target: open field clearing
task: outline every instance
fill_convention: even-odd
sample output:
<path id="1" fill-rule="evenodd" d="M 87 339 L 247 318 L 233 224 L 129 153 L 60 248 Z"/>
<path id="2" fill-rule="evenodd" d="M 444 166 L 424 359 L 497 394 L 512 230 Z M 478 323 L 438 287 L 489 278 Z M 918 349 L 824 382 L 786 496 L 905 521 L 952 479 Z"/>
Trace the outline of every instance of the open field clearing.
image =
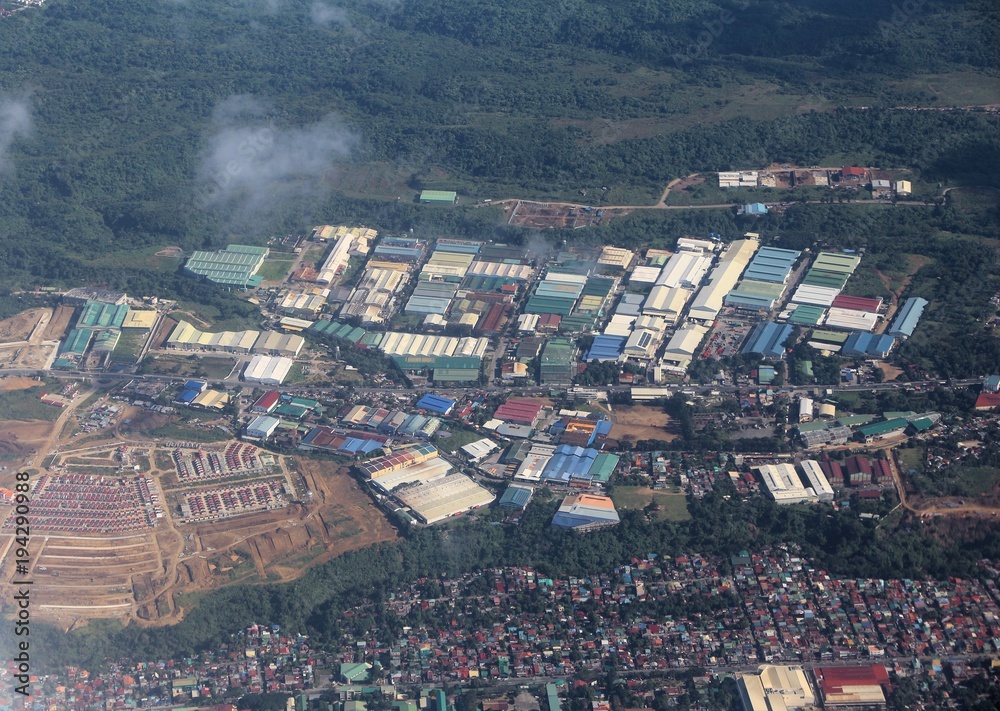
<path id="1" fill-rule="evenodd" d="M 643 406 L 636 406 L 624 407 L 620 406 L 615 408 L 612 418 L 613 424 L 610 435 L 613 439 L 633 441 L 653 439 L 668 441 L 675 439 L 676 435 L 669 430 L 670 417 L 660 409 Z"/>

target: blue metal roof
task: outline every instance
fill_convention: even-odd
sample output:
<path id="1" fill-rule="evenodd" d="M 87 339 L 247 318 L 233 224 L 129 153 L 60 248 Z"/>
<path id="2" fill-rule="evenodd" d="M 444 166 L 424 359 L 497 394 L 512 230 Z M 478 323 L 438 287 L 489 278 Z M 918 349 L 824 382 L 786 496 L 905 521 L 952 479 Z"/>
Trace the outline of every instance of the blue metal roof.
<path id="1" fill-rule="evenodd" d="M 585 361 L 610 361 L 617 360 L 621 354 L 626 338 L 617 336 L 598 335 L 594 337 L 594 342 L 584 358 Z"/>
<path id="2" fill-rule="evenodd" d="M 455 405 L 457 401 L 431 393 L 427 393 L 415 404 L 419 408 L 442 414 L 447 414 Z"/>
<path id="3" fill-rule="evenodd" d="M 178 402 L 187 403 L 191 402 L 199 395 L 200 391 L 191 388 L 183 390 L 176 399 Z"/>
<path id="4" fill-rule="evenodd" d="M 532 496 L 533 490 L 529 488 L 515 485 L 510 485 L 502 496 L 499 502 L 499 506 L 523 509 L 526 507 Z"/>
<path id="5" fill-rule="evenodd" d="M 906 337 L 911 336 L 925 308 L 929 302 L 923 298 L 917 297 L 912 297 L 907 299 L 893 323 L 887 331 L 890 335 Z"/>
<path id="6" fill-rule="evenodd" d="M 864 332 L 854 332 L 846 339 L 840 353 L 846 356 L 861 356 L 884 357 L 889 353 L 896 343 L 896 339 L 889 335 L 876 334 Z"/>
<path id="7" fill-rule="evenodd" d="M 775 283 L 783 283 L 791 271 L 801 252 L 792 250 L 770 247 L 762 247 L 751 261 L 744 275 L 744 279 L 750 279 Z"/>
<path id="8" fill-rule="evenodd" d="M 793 332 L 793 325 L 764 322 L 757 325 L 751 333 L 746 343 L 741 350 L 741 354 L 755 353 L 767 358 L 779 359 L 784 355 L 785 351 L 783 344 Z"/>

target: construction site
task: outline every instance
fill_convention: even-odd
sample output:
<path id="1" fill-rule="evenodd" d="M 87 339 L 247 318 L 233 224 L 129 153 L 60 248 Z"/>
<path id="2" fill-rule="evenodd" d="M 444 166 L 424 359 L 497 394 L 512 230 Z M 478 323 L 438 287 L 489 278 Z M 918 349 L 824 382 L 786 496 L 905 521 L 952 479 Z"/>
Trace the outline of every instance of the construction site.
<path id="1" fill-rule="evenodd" d="M 98 617 L 152 624 L 171 624 L 182 618 L 186 596 L 236 583 L 260 583 L 293 580 L 308 568 L 343 553 L 395 538 L 396 532 L 347 472 L 330 464 L 297 457 L 283 457 L 234 441 L 205 445 L 164 442 L 108 440 L 108 431 L 80 440 L 73 437 L 77 432 L 72 414 L 93 391 L 87 390 L 70 399 L 53 422 L 4 422 L 4 461 L 15 464 L 0 472 L 0 487 L 13 490 L 15 470 L 31 473 L 32 513 L 28 576 L 36 582 L 33 615 L 68 629 Z M 12 596 L 11 580 L 24 578 L 16 574 L 13 505 L 5 499 L 0 505 L 0 518 L 9 522 L 0 529 L 0 587 Z"/>

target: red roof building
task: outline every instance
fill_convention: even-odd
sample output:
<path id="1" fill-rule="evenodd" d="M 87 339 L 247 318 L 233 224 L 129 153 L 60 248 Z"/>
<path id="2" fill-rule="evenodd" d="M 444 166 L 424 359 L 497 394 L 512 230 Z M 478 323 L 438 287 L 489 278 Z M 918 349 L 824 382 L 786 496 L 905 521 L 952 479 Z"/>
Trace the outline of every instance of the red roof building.
<path id="1" fill-rule="evenodd" d="M 509 423 L 529 426 L 534 426 L 542 409 L 542 405 L 536 401 L 519 398 L 510 398 L 495 411 L 494 417 Z"/>
<path id="2" fill-rule="evenodd" d="M 1000 393 L 981 393 L 977 398 L 975 405 L 975 409 L 978 411 L 986 411 L 1000 408 Z"/>
<path id="3" fill-rule="evenodd" d="M 269 413 L 276 407 L 280 399 L 280 392 L 275 390 L 266 393 L 259 398 L 253 405 L 251 409 L 256 412 Z"/>
<path id="4" fill-rule="evenodd" d="M 884 301 L 880 298 L 870 298 L 851 296 L 840 294 L 832 302 L 832 307 L 865 312 L 876 313 Z"/>

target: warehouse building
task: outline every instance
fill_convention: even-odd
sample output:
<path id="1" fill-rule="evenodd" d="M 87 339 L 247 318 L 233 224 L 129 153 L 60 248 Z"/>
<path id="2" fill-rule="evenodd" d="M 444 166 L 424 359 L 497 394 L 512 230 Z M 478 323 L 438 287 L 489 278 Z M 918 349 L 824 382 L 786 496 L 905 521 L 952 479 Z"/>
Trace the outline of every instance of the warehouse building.
<path id="1" fill-rule="evenodd" d="M 819 501 L 828 502 L 834 500 L 834 491 L 829 482 L 818 461 L 814 460 L 803 460 L 799 465 L 806 480 Z"/>
<path id="2" fill-rule="evenodd" d="M 918 297 L 911 297 L 905 301 L 897 316 L 891 325 L 885 332 L 889 335 L 903 339 L 910 337 L 915 329 L 921 317 L 924 310 L 929 302 L 922 298 Z"/>
<path id="3" fill-rule="evenodd" d="M 624 271 L 630 266 L 635 258 L 635 253 L 627 249 L 609 245 L 605 245 L 598 259 L 598 264 Z"/>
<path id="4" fill-rule="evenodd" d="M 295 334 L 283 334 L 272 331 L 263 331 L 255 342 L 251 352 L 266 355 L 278 355 L 293 358 L 298 356 L 305 342 L 302 336 Z"/>
<path id="5" fill-rule="evenodd" d="M 499 448 L 494 441 L 487 438 L 483 438 L 461 447 L 462 453 L 473 463 L 479 462 L 488 457 L 491 453 Z"/>
<path id="6" fill-rule="evenodd" d="M 692 290 L 696 289 L 701 283 L 711 267 L 713 257 L 711 253 L 691 252 L 685 251 L 674 254 L 663 268 L 656 282 L 657 285 L 673 288 L 683 287 Z"/>
<path id="7" fill-rule="evenodd" d="M 565 498 L 552 520 L 552 526 L 560 528 L 567 528 L 579 532 L 586 532 L 611 527 L 620 523 L 620 518 L 610 497 L 587 494 L 577 494 Z"/>
<path id="8" fill-rule="evenodd" d="M 825 307 L 821 306 L 806 304 L 796 304 L 787 321 L 792 324 L 806 326 L 814 326 L 821 325 L 825 320 L 827 311 Z"/>
<path id="9" fill-rule="evenodd" d="M 794 328 L 788 324 L 781 324 L 770 322 L 763 322 L 756 325 L 741 350 L 741 354 L 757 354 L 767 359 L 781 359 L 785 353 L 785 344 L 794 332 Z"/>
<path id="10" fill-rule="evenodd" d="M 524 282 L 530 279 L 533 274 L 533 268 L 527 265 L 507 263 L 480 261 L 472 261 L 466 271 L 467 276 L 475 276 L 508 280 L 515 282 Z"/>
<path id="11" fill-rule="evenodd" d="M 63 303 L 76 306 L 84 305 L 89 301 L 93 301 L 117 305 L 122 305 L 126 303 L 127 299 L 126 293 L 93 287 L 77 287 L 67 291 L 62 295 L 61 300 Z"/>
<path id="12" fill-rule="evenodd" d="M 155 324 L 157 316 L 157 312 L 152 310 L 144 310 L 130 309 L 126 315 L 121 325 L 122 328 L 151 329 Z"/>
<path id="13" fill-rule="evenodd" d="M 571 338 L 553 337 L 546 342 L 540 358 L 540 383 L 545 384 L 567 384 L 571 383 L 576 373 L 576 348 L 575 343 Z"/>
<path id="14" fill-rule="evenodd" d="M 114 350 L 119 340 L 121 332 L 118 328 L 110 328 L 108 329 L 101 329 L 94 332 L 93 346 L 92 347 L 94 352 L 101 352 L 108 353 Z"/>
<path id="15" fill-rule="evenodd" d="M 202 277 L 214 283 L 242 289 L 258 286 L 261 279 L 255 276 L 269 254 L 267 247 L 259 247 L 232 244 L 217 252 L 195 251 L 189 259 L 184 268 L 188 273 Z"/>
<path id="16" fill-rule="evenodd" d="M 662 267 L 656 266 L 636 266 L 628 277 L 628 283 L 643 287 L 655 284 L 662 272 Z"/>
<path id="17" fill-rule="evenodd" d="M 431 393 L 427 393 L 417 401 L 416 406 L 421 409 L 427 410 L 443 416 L 448 416 L 456 405 L 456 401 L 452 399 L 444 397 Z"/>
<path id="18" fill-rule="evenodd" d="M 596 361 L 617 361 L 621 357 L 626 338 L 621 336 L 598 335 L 594 337 L 593 343 L 582 360 L 589 362 Z"/>
<path id="19" fill-rule="evenodd" d="M 818 667 L 813 670 L 825 709 L 886 707 L 886 700 L 882 686 L 889 683 L 889 673 L 883 665 L 874 665 L 866 667 Z"/>
<path id="20" fill-rule="evenodd" d="M 652 358 L 659 343 L 659 332 L 647 329 L 639 329 L 632 332 L 625 344 L 622 351 L 623 355 L 627 358 L 639 360 L 648 360 Z"/>
<path id="21" fill-rule="evenodd" d="M 90 345 L 93 337 L 93 330 L 89 329 L 81 329 L 77 328 L 70 331 L 67 335 L 60 351 L 60 355 L 70 355 L 83 356 Z"/>
<path id="22" fill-rule="evenodd" d="M 855 331 L 872 331 L 877 324 L 879 317 L 877 313 L 832 307 L 828 310 L 824 325 L 830 328 L 838 328 Z"/>
<path id="23" fill-rule="evenodd" d="M 420 280 L 404 308 L 404 312 L 408 314 L 435 314 L 443 316 L 447 311 L 459 287 L 458 283 L 439 281 Z"/>
<path id="24" fill-rule="evenodd" d="M 720 188 L 758 187 L 759 171 L 727 171 L 718 174 Z"/>
<path id="25" fill-rule="evenodd" d="M 544 471 L 548 463 L 554 455 L 556 447 L 552 445 L 548 445 L 539 443 L 533 443 L 530 450 L 524 458 L 513 477 L 517 480 L 532 482 L 540 482 Z"/>
<path id="26" fill-rule="evenodd" d="M 735 289 L 725 296 L 723 301 L 724 305 L 746 311 L 766 312 L 771 310 L 784 292 L 786 286 L 782 283 L 759 281 L 745 278 Z"/>
<path id="27" fill-rule="evenodd" d="M 661 317 L 670 325 L 676 324 L 679 320 L 683 309 L 692 295 L 692 291 L 679 287 L 671 287 L 663 285 L 655 285 L 651 290 L 642 307 L 642 314 Z"/>
<path id="28" fill-rule="evenodd" d="M 424 190 L 420 193 L 419 200 L 420 204 L 445 205 L 453 205 L 457 202 L 458 196 L 456 192 L 452 191 L 428 190 Z"/>
<path id="29" fill-rule="evenodd" d="M 714 321 L 723 306 L 725 296 L 731 292 L 759 246 L 759 242 L 752 238 L 733 241 L 722 256 L 720 262 L 713 271 L 708 283 L 699 290 L 693 301 L 689 311 L 689 319 L 706 322 Z"/>
<path id="30" fill-rule="evenodd" d="M 350 256 L 363 256 L 368 254 L 371 245 L 377 237 L 377 230 L 360 227 L 332 226 L 327 225 L 316 227 L 313 232 L 313 239 L 320 241 L 335 241 L 329 253 L 319 268 L 315 281 L 321 284 L 330 284 L 348 267 Z"/>
<path id="31" fill-rule="evenodd" d="M 793 294 L 790 300 L 796 304 L 803 304 L 819 306 L 826 308 L 830 307 L 840 293 L 840 287 L 816 286 L 810 285 L 803 282 L 798 287 Z"/>
<path id="32" fill-rule="evenodd" d="M 211 350 L 245 354 L 250 353 L 254 345 L 260 336 L 260 332 L 251 330 L 236 332 L 229 331 L 215 332 L 202 332 L 186 321 L 179 321 L 165 342 L 166 347 L 188 350 Z"/>
<path id="33" fill-rule="evenodd" d="M 528 399 L 511 397 L 494 412 L 494 418 L 505 422 L 532 427 L 536 424 L 543 408 L 542 403 Z"/>
<path id="34" fill-rule="evenodd" d="M 696 354 L 699 346 L 709 331 L 708 327 L 695 324 L 688 324 L 676 331 L 666 345 L 663 356 L 663 362 L 678 369 L 686 369 Z"/>
<path id="35" fill-rule="evenodd" d="M 84 306 L 77 320 L 76 328 L 121 328 L 129 311 L 128 304 L 116 304 L 93 301 L 87 301 Z"/>
<path id="36" fill-rule="evenodd" d="M 756 467 L 767 491 L 777 504 L 791 504 L 805 502 L 816 496 L 806 489 L 792 464 L 783 463 L 781 464 L 767 464 Z"/>
<path id="37" fill-rule="evenodd" d="M 848 336 L 840 351 L 842 355 L 850 357 L 857 357 L 886 358 L 896 344 L 896 339 L 889 335 L 855 332 Z"/>
<path id="38" fill-rule="evenodd" d="M 494 494 L 463 474 L 453 473 L 446 476 L 422 482 L 415 486 L 407 487 L 395 495 L 401 503 L 410 508 L 420 521 L 429 525 L 492 503 L 495 498 Z"/>
<path id="39" fill-rule="evenodd" d="M 290 292 L 284 295 L 278 305 L 278 309 L 283 313 L 295 316 L 314 317 L 326 306 L 330 293 L 329 289 L 321 289 L 315 293 L 303 292 Z"/>
<path id="40" fill-rule="evenodd" d="M 835 298 L 832 304 L 834 308 L 846 309 L 865 312 L 877 313 L 883 304 L 882 298 L 873 298 L 852 296 L 841 294 Z"/>
<path id="41" fill-rule="evenodd" d="M 530 487 L 511 483 L 508 486 L 498 503 L 499 507 L 516 509 L 521 511 L 525 510 L 534 493 L 534 489 Z"/>
<path id="42" fill-rule="evenodd" d="M 773 247 L 763 247 L 757 253 L 748 266 L 743 278 L 757 281 L 781 284 L 785 283 L 801 253 L 795 250 L 782 249 Z"/>
<path id="43" fill-rule="evenodd" d="M 796 709 L 811 709 L 815 707 L 816 701 L 815 694 L 802 668 L 798 667 L 762 665 L 757 673 L 745 673 L 737 675 L 737 684 L 744 711 L 792 711 Z"/>
<path id="44" fill-rule="evenodd" d="M 276 430 L 280 424 L 280 419 L 265 415 L 258 415 L 251 420 L 244 429 L 244 436 L 249 439 L 262 440 L 268 439 Z"/>
<path id="45" fill-rule="evenodd" d="M 254 355 L 244 370 L 244 380 L 251 382 L 257 382 L 269 385 L 280 385 L 287 376 L 294 362 L 291 358 L 278 356 Z"/>

